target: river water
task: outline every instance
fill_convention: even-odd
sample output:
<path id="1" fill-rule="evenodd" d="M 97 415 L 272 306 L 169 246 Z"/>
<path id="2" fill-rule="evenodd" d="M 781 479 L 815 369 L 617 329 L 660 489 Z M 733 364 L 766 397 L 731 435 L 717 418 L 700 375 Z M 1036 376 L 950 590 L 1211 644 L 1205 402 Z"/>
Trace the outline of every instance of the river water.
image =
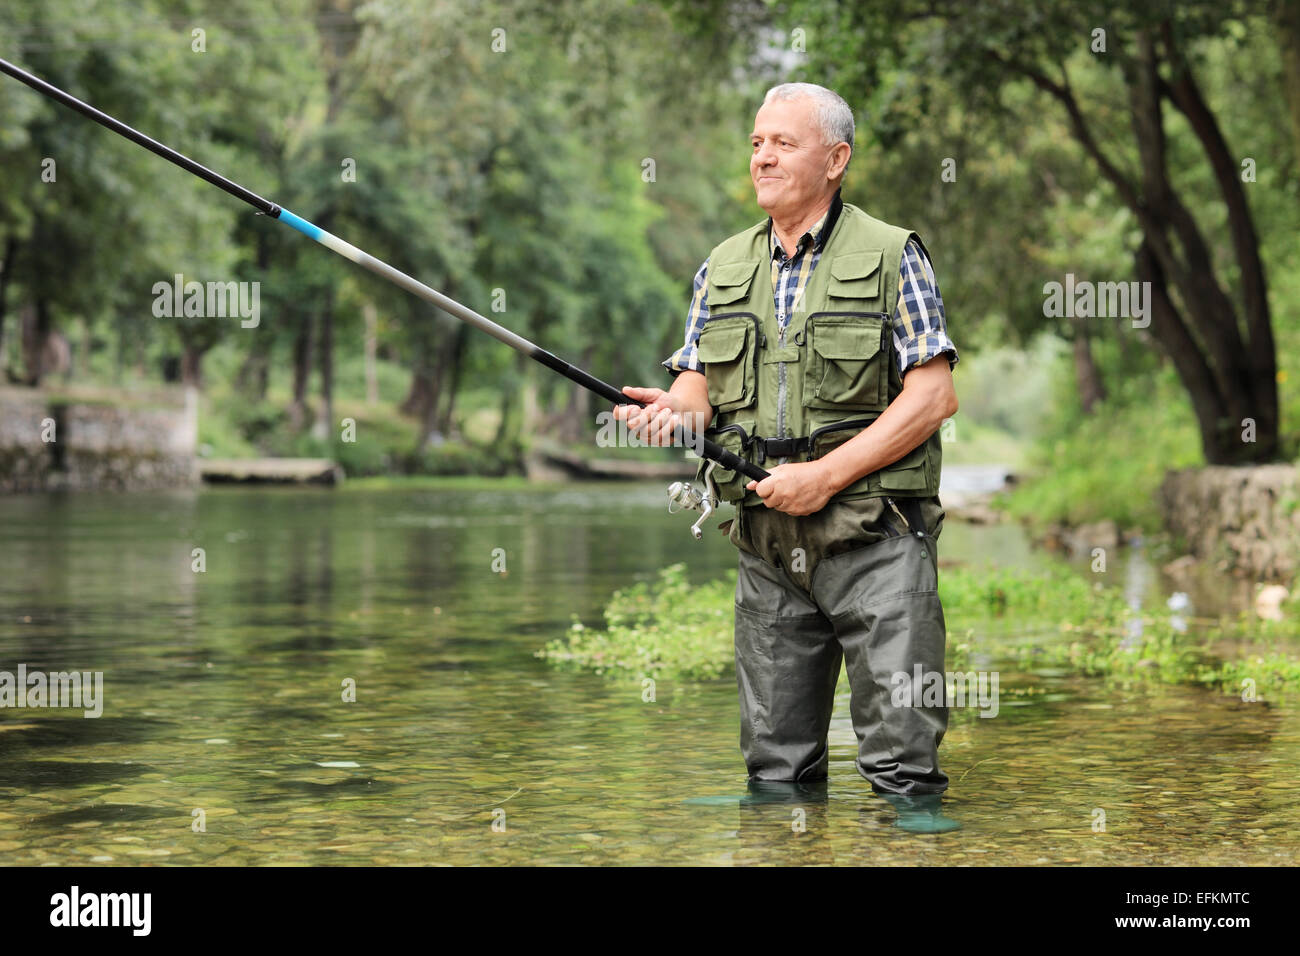
<path id="1" fill-rule="evenodd" d="M 19 496 L 0 500 L 0 671 L 102 671 L 102 716 L 89 720 L 73 709 L 0 709 L 0 864 L 75 864 L 965 863 L 1210 864 L 1295 863 L 1300 836 L 1300 723 L 1294 708 L 1241 702 L 1201 688 L 1174 686 L 1123 692 L 1063 672 L 1002 670 L 1003 701 L 996 719 L 954 708 L 940 757 L 951 780 L 944 810 L 962 829 L 942 834 L 912 835 L 892 826 L 898 815 L 853 770 L 855 744 L 843 682 L 831 732 L 831 778 L 824 797 L 788 804 L 739 805 L 724 798 L 745 793 L 734 681 L 658 683 L 654 702 L 643 701 L 641 684 L 555 670 L 533 656 L 536 648 L 565 631 L 574 614 L 595 625 L 610 592 L 680 560 L 703 582 L 735 566 L 734 552 L 718 532 L 694 542 L 683 515 L 667 515 L 663 485 L 569 485 L 513 490 L 485 483 L 481 490 L 299 490 L 227 487 L 172 494 Z M 941 560 L 1033 565 L 1037 555 L 1014 525 L 976 527 L 950 522 L 941 536 Z M 1043 693 L 1006 698 L 1006 688 L 1033 684 Z"/>

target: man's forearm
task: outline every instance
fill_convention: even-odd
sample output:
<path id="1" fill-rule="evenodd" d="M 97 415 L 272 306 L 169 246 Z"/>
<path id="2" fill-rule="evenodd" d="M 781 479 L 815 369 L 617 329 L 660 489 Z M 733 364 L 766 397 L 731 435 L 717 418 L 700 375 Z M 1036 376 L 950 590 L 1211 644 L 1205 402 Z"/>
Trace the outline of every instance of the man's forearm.
<path id="1" fill-rule="evenodd" d="M 947 384 L 939 380 L 916 387 L 904 389 L 876 420 L 859 434 L 821 459 L 832 493 L 837 493 L 854 482 L 896 461 L 922 443 L 940 427 L 943 421 L 956 411 L 956 400 L 951 391 L 951 378 L 945 375 Z"/>
<path id="2" fill-rule="evenodd" d="M 703 373 L 687 370 L 676 375 L 669 392 L 674 398 L 674 402 L 681 415 L 683 427 L 702 433 L 710 424 L 713 416 L 713 410 L 708 398 L 707 381 Z"/>

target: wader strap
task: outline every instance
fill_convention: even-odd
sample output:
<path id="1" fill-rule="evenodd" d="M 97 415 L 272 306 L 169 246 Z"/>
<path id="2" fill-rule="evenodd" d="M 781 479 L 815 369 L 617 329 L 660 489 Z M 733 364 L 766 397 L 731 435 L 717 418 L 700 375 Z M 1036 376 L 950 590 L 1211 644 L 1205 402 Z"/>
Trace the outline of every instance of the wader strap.
<path id="1" fill-rule="evenodd" d="M 920 504 L 920 499 L 915 497 L 907 497 L 902 500 L 901 507 L 913 533 L 929 533 L 925 526 Z"/>

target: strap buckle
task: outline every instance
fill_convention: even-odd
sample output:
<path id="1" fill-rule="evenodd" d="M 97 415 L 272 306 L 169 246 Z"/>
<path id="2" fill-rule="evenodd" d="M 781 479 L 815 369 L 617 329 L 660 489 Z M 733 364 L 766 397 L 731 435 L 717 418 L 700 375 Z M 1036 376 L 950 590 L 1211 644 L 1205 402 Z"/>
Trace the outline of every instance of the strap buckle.
<path id="1" fill-rule="evenodd" d="M 755 445 L 757 450 L 762 456 L 760 464 L 764 463 L 769 459 L 777 459 L 786 458 L 805 453 L 811 447 L 810 438 L 806 436 L 775 439 L 771 438 L 755 438 Z"/>

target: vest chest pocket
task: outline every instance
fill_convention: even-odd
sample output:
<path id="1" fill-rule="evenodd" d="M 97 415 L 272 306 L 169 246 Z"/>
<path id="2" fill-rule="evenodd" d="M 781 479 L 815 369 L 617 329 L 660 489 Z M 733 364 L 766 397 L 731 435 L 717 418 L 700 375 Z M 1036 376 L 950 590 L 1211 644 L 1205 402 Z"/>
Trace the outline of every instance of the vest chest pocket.
<path id="1" fill-rule="evenodd" d="M 749 291 L 758 263 L 754 261 L 739 261 L 719 264 L 715 266 L 711 264 L 708 271 L 706 302 L 711 311 L 717 306 L 732 305 L 748 297 Z M 744 306 L 733 306 L 733 312 Z"/>
<path id="2" fill-rule="evenodd" d="M 873 249 L 860 252 L 848 253 L 837 256 L 831 261 L 831 279 L 828 286 L 828 293 L 831 297 L 850 299 L 875 299 L 880 296 L 881 282 L 880 268 L 883 258 L 883 249 Z M 861 303 L 869 308 L 871 304 Z"/>
<path id="3" fill-rule="evenodd" d="M 722 412 L 737 410 L 754 402 L 756 394 L 755 346 L 756 319 L 748 315 L 723 318 L 710 318 L 701 331 L 697 347 L 698 358 L 704 367 L 710 404 Z"/>
<path id="4" fill-rule="evenodd" d="M 888 327 L 885 314 L 823 313 L 809 318 L 807 324 L 808 350 L 803 391 L 804 403 L 807 407 L 865 411 L 881 410 L 887 405 L 889 372 L 887 365 L 889 350 L 882 346 Z"/>

